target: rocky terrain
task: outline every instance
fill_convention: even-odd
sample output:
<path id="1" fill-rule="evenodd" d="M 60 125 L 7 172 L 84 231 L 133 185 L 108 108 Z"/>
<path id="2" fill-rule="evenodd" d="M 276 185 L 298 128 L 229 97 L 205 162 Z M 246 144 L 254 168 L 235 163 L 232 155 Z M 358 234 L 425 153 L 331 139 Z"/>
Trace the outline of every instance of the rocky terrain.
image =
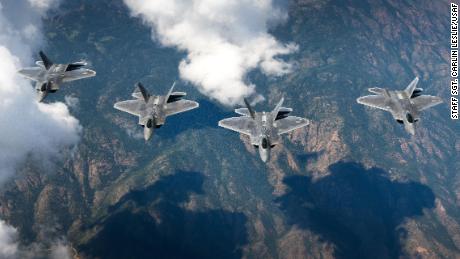
<path id="1" fill-rule="evenodd" d="M 25 243 L 42 242 L 64 236 L 72 246 L 74 258 L 397 258 L 460 258 L 460 124 L 450 121 L 449 108 L 446 103 L 424 112 L 416 137 L 411 137 L 386 113 L 358 105 L 354 100 L 372 86 L 403 88 L 416 76 L 427 93 L 449 99 L 449 1 L 428 1 L 365 0 L 359 1 L 293 0 L 289 2 L 289 20 L 270 31 L 281 41 L 298 43 L 299 51 L 287 57 L 296 65 L 293 73 L 277 78 L 267 78 L 256 70 L 248 76 L 268 101 L 258 104 L 257 109 L 271 109 L 283 94 L 286 105 L 294 108 L 294 115 L 310 118 L 311 125 L 284 137 L 284 143 L 276 147 L 268 164 L 263 164 L 246 138 L 217 127 L 217 121 L 233 114 L 232 110 L 206 98 L 190 85 L 182 82 L 177 86 L 201 104 L 199 109 L 170 118 L 149 143 L 141 139 L 133 117 L 118 112 L 112 108 L 113 103 L 129 96 L 136 82 L 140 81 L 160 94 L 165 93 L 174 79 L 178 77 L 177 65 L 184 54 L 151 41 L 149 29 L 139 20 L 131 17 L 121 1 L 64 1 L 59 9 L 45 21 L 48 49 L 55 60 L 87 58 L 98 73 L 94 80 L 80 81 L 50 97 L 50 102 L 69 96 L 78 98 L 80 104 L 71 110 L 83 126 L 80 144 L 74 149 L 65 150 L 54 166 L 42 166 L 31 161 L 23 166 L 16 176 L 0 191 L 0 217 L 20 230 L 20 238 Z"/>

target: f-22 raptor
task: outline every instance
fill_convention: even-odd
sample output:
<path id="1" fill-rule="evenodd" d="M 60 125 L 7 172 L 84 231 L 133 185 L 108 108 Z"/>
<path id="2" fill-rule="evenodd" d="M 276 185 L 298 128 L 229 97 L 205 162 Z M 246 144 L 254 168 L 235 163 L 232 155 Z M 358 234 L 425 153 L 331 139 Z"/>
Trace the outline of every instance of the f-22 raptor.
<path id="1" fill-rule="evenodd" d="M 372 95 L 360 97 L 357 100 L 358 103 L 390 112 L 395 120 L 399 123 L 404 125 L 406 131 L 411 135 L 415 135 L 415 124 L 420 118 L 420 112 L 426 109 L 442 103 L 442 99 L 439 97 L 427 95 L 422 95 L 423 89 L 416 87 L 419 80 L 417 76 L 407 87 L 404 91 L 392 91 L 377 87 L 367 89 L 371 92 L 378 95 Z"/>
<path id="2" fill-rule="evenodd" d="M 35 88 L 38 94 L 38 101 L 41 102 L 49 93 L 53 93 L 57 91 L 62 83 L 68 82 L 80 79 L 92 77 L 96 75 L 95 71 L 88 69 L 82 68 L 88 64 L 82 61 L 66 64 L 54 64 L 41 50 L 39 54 L 42 60 L 40 61 L 36 61 L 36 67 L 32 67 L 21 69 L 18 73 L 27 78 L 36 82 Z"/>
<path id="3" fill-rule="evenodd" d="M 276 106 L 272 112 L 255 112 L 252 108 L 247 99 L 243 99 L 247 108 L 239 108 L 234 111 L 243 116 L 224 119 L 218 122 L 218 126 L 225 128 L 247 135 L 249 135 L 251 143 L 254 147 L 258 148 L 260 157 L 263 162 L 267 162 L 269 158 L 271 148 L 272 148 L 281 141 L 280 135 L 308 125 L 310 121 L 308 119 L 287 115 L 292 112 L 292 108 L 281 107 L 285 98 L 281 98 L 280 102 Z"/>
<path id="4" fill-rule="evenodd" d="M 173 92 L 175 82 L 169 91 L 166 96 L 156 95 L 150 95 L 141 83 L 137 83 L 132 96 L 137 99 L 133 100 L 120 101 L 114 104 L 114 108 L 131 114 L 139 117 L 139 123 L 144 129 L 144 138 L 146 141 L 150 139 L 155 128 L 160 128 L 165 123 L 166 117 L 200 107 L 198 103 L 194 101 L 182 99 L 187 94 L 184 92 Z"/>

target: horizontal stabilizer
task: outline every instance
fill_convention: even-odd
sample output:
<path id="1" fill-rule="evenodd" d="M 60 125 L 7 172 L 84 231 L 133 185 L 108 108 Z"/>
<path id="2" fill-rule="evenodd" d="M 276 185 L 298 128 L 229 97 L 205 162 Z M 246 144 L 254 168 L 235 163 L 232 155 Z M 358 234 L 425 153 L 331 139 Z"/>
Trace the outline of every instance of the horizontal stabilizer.
<path id="1" fill-rule="evenodd" d="M 35 64 L 40 67 L 45 68 L 43 61 L 39 60 L 40 61 L 36 61 Z"/>
<path id="2" fill-rule="evenodd" d="M 85 61 L 80 61 L 76 62 L 72 63 L 72 64 L 77 65 L 86 66 L 89 64 Z"/>
<path id="3" fill-rule="evenodd" d="M 248 108 L 237 108 L 239 109 L 235 109 L 235 113 L 240 114 L 238 115 L 249 116 L 247 117 L 251 116 L 249 111 Z"/>
<path id="4" fill-rule="evenodd" d="M 368 88 L 368 90 L 369 92 L 381 95 L 384 95 L 385 94 L 385 90 L 381 88 L 377 87 L 373 87 L 375 88 Z"/>

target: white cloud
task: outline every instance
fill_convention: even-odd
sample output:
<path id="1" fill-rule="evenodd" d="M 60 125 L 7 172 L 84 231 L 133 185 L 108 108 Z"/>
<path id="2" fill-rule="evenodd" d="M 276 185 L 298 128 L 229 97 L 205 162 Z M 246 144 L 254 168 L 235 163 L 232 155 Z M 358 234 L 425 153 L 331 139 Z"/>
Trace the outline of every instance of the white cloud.
<path id="1" fill-rule="evenodd" d="M 59 0 L 28 0 L 31 6 L 41 11 L 45 11 L 51 8 L 51 7 L 55 7 L 58 4 Z"/>
<path id="2" fill-rule="evenodd" d="M 51 246 L 51 253 L 50 258 L 53 259 L 71 259 L 72 257 L 70 251 L 70 249 L 65 243 L 61 242 L 57 242 Z"/>
<path id="3" fill-rule="evenodd" d="M 77 110 L 79 109 L 79 105 L 80 103 L 78 98 L 73 96 L 69 96 L 67 94 L 64 98 L 65 102 L 66 105 L 71 108 L 75 110 Z"/>
<path id="4" fill-rule="evenodd" d="M 45 241 L 45 243 L 32 243 L 26 246 L 20 244 L 19 242 L 18 233 L 17 229 L 9 225 L 5 221 L 0 220 L 0 259 L 26 259 L 39 258 L 62 259 L 72 259 L 71 250 L 64 238 L 58 239 Z"/>
<path id="5" fill-rule="evenodd" d="M 39 2 L 44 3 L 49 1 L 35 1 L 20 0 L 16 1 L 10 1 L 0 4 L 0 53 L 0 178 L 0 183 L 13 173 L 18 164 L 22 162 L 31 153 L 42 160 L 58 154 L 61 147 L 74 145 L 78 141 L 81 128 L 78 121 L 70 115 L 67 106 L 61 102 L 51 104 L 37 103 L 35 92 L 30 82 L 18 76 L 17 70 L 32 61 L 32 54 L 41 41 L 41 16 L 45 10 L 35 6 Z"/>
<path id="6" fill-rule="evenodd" d="M 124 0 L 134 16 L 141 17 L 143 21 L 152 27 L 154 35 L 161 43 L 167 46 L 174 46 L 188 53 L 187 58 L 181 61 L 179 68 L 180 74 L 183 79 L 196 85 L 201 92 L 227 105 L 239 103 L 244 96 L 256 95 L 255 86 L 245 80 L 247 72 L 259 67 L 265 74 L 277 76 L 291 72 L 292 66 L 276 57 L 291 53 L 298 48 L 293 44 L 282 44 L 268 33 L 268 25 L 282 21 L 286 18 L 286 14 L 274 6 L 272 0 L 158 0 L 154 1 L 140 0 Z"/>
<path id="7" fill-rule="evenodd" d="M 45 14 L 47 9 L 56 5 L 57 0 L 14 0 L 0 3 L 0 153 L 0 183 L 13 174 L 16 167 L 30 154 L 41 159 L 46 159 L 57 154 L 62 147 L 74 145 L 78 141 L 81 128 L 78 121 L 70 115 L 67 106 L 60 102 L 48 104 L 36 103 L 36 95 L 30 82 L 17 76 L 17 71 L 23 66 L 32 62 L 32 54 L 42 42 L 41 25 L 41 16 Z M 48 249 L 42 244 L 33 244 L 26 246 L 19 245 L 18 231 L 13 227 L 0 220 L 0 258 L 4 259 L 29 258 L 37 258 L 39 254 L 49 255 L 53 258 L 71 258 L 69 250 L 62 241 L 51 242 Z"/>
<path id="8" fill-rule="evenodd" d="M 16 229 L 6 224 L 4 221 L 0 220 L 0 258 L 14 258 L 16 255 L 18 251 L 18 246 L 17 242 L 18 234 Z"/>

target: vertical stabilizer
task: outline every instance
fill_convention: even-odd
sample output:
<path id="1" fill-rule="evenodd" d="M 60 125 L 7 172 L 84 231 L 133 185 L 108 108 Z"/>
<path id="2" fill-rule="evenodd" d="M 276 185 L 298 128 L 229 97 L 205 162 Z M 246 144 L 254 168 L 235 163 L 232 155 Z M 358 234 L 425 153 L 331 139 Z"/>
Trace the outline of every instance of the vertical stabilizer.
<path id="1" fill-rule="evenodd" d="M 48 69 L 53 65 L 53 62 L 42 52 L 44 51 L 40 51 L 39 54 L 43 62 L 43 64 L 47 70 Z"/>
<path id="2" fill-rule="evenodd" d="M 142 95 L 143 98 L 145 102 L 148 102 L 150 95 L 142 84 L 143 83 L 138 82 L 136 85 L 136 91 L 139 91 Z"/>
<path id="3" fill-rule="evenodd" d="M 418 76 L 417 78 L 416 76 L 415 79 L 408 85 L 404 91 L 405 91 L 408 96 L 412 96 L 413 93 L 416 88 L 417 84 L 419 80 Z"/>
<path id="4" fill-rule="evenodd" d="M 165 102 L 166 102 L 168 101 L 170 97 L 173 92 L 176 82 L 174 82 L 167 94 L 165 98 Z"/>
<path id="5" fill-rule="evenodd" d="M 251 117 L 254 119 L 255 119 L 255 113 L 250 104 L 246 98 L 244 98 L 245 105 L 247 106 L 249 112 Z"/>
<path id="6" fill-rule="evenodd" d="M 284 101 L 284 97 L 282 97 L 279 102 L 276 106 L 272 112 L 272 114 L 273 118 L 277 118 L 278 112 L 279 114 L 280 108 L 281 108 Z"/>

